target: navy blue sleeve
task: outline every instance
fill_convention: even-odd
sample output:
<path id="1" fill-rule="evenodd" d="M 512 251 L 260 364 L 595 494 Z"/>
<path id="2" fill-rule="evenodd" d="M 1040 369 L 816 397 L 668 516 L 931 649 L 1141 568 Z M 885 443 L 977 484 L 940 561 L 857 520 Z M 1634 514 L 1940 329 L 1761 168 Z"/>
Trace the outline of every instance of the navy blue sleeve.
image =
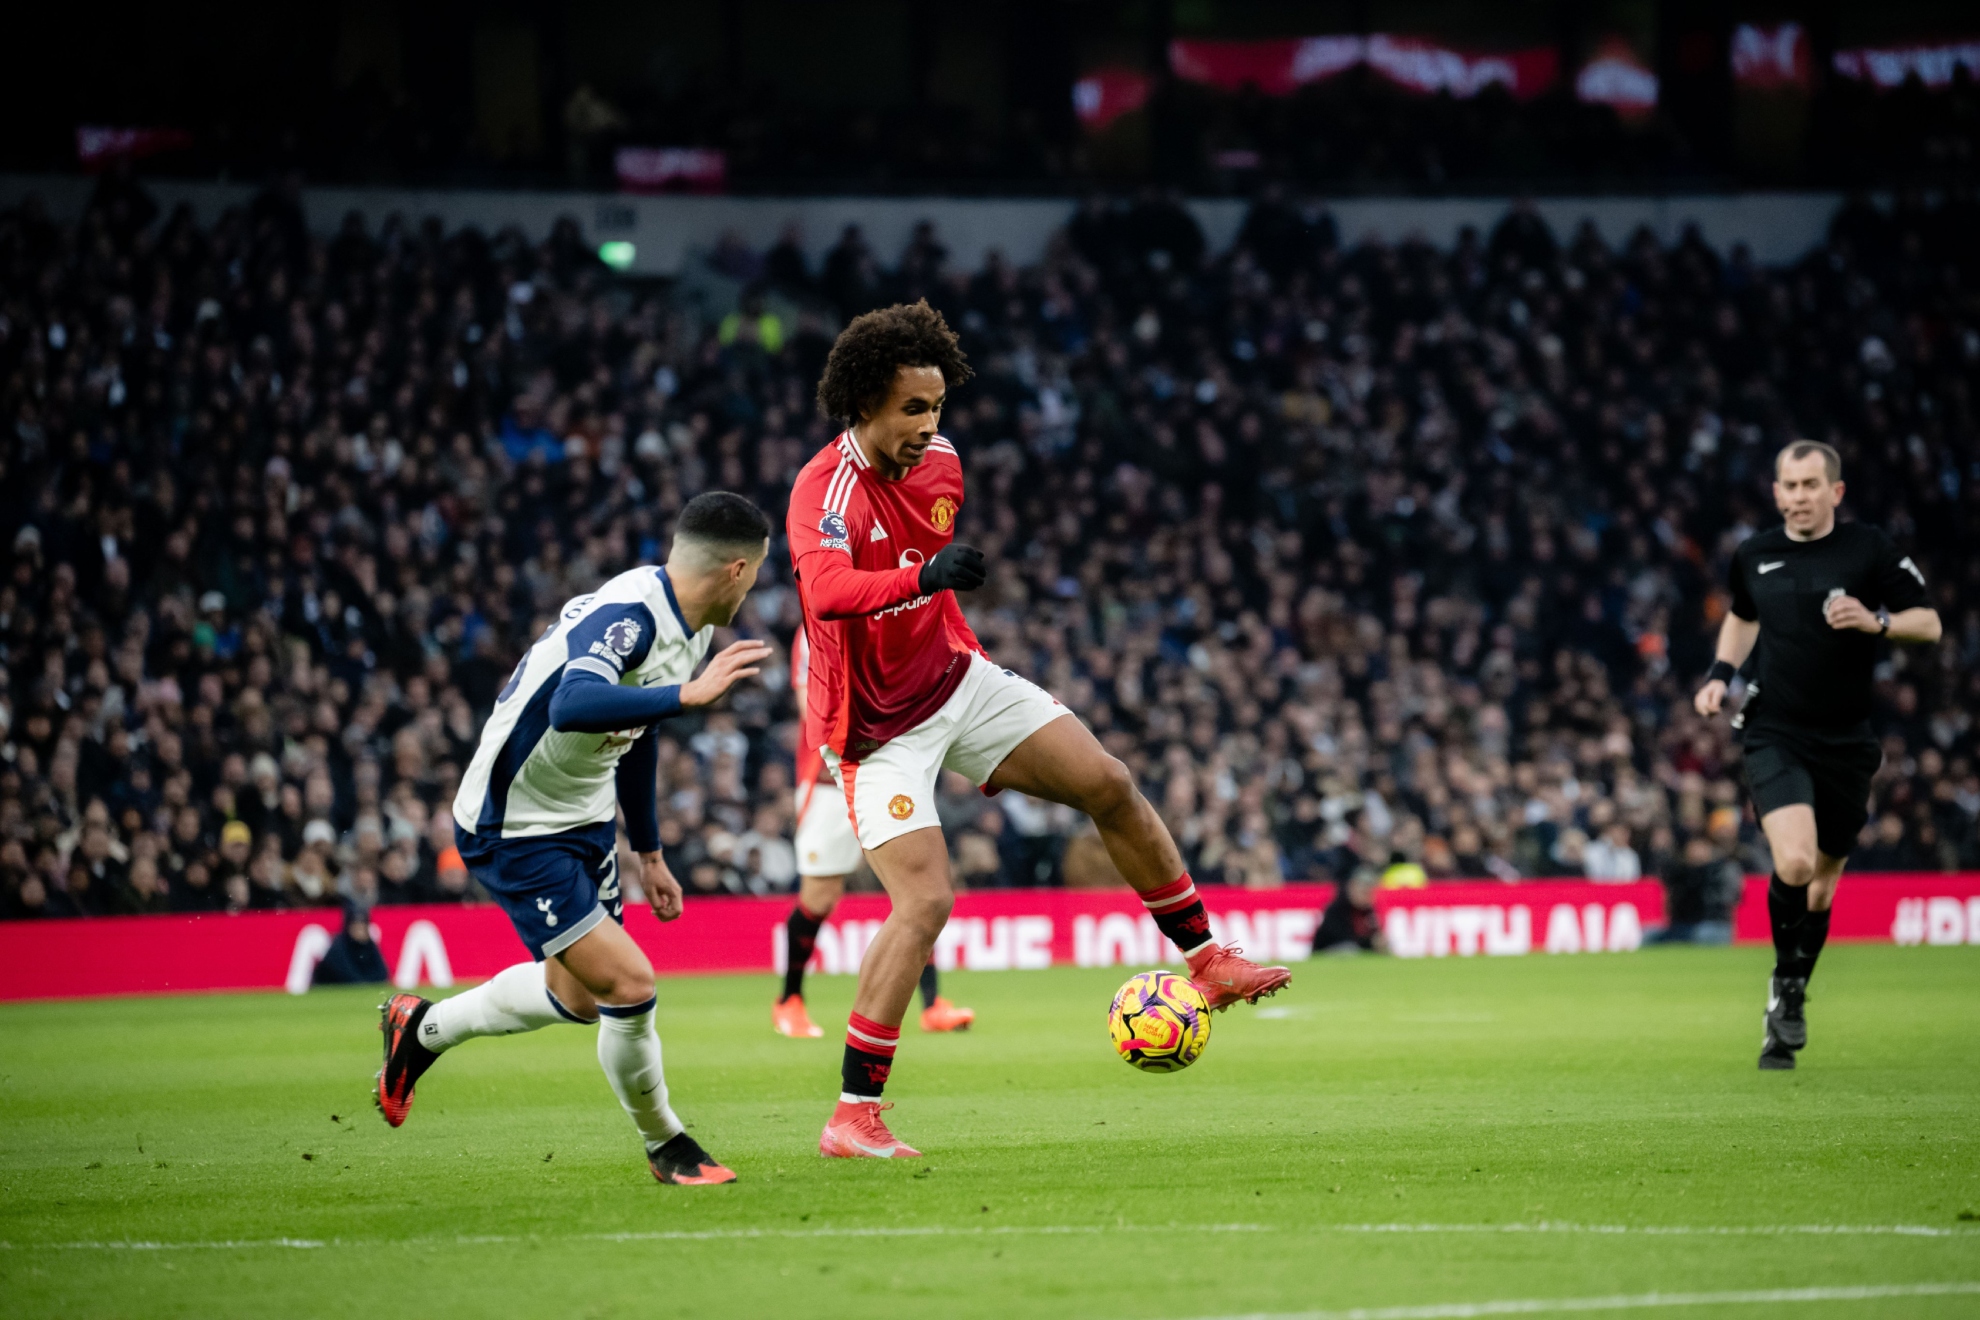
<path id="1" fill-rule="evenodd" d="M 618 800 L 624 811 L 629 842 L 635 853 L 644 855 L 660 849 L 657 798 L 658 735 L 653 728 L 648 728 L 620 760 L 616 769 L 616 788 Z"/>
<path id="2" fill-rule="evenodd" d="M 680 686 L 668 685 L 649 688 L 621 686 L 590 671 L 567 667 L 550 701 L 548 712 L 552 729 L 561 732 L 606 733 L 644 726 L 681 713 Z"/>
<path id="3" fill-rule="evenodd" d="M 648 607 L 637 602 L 618 602 L 597 606 L 568 631 L 567 673 L 574 671 L 590 672 L 611 683 L 617 683 L 625 674 L 638 668 L 647 658 L 655 638 L 655 621 Z"/>

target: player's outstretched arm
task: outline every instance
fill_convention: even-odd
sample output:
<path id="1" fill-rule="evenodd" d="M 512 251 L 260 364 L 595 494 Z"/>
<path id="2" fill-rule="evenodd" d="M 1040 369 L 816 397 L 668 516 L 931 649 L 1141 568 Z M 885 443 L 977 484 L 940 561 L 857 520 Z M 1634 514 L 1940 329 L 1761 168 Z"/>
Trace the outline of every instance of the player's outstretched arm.
<path id="1" fill-rule="evenodd" d="M 670 685 L 648 688 L 622 686 L 588 670 L 566 669 L 553 696 L 548 711 L 552 728 L 559 732 L 606 733 L 644 726 L 679 714 L 684 705 L 681 687 Z"/>
<path id="2" fill-rule="evenodd" d="M 695 708 L 707 706 L 719 700 L 739 681 L 760 674 L 760 663 L 770 656 L 773 648 L 760 641 L 746 640 L 734 643 L 712 658 L 700 675 L 679 688 L 679 698 L 682 708 Z"/>
<path id="3" fill-rule="evenodd" d="M 1712 665 L 1706 682 L 1695 695 L 1694 704 L 1698 714 L 1709 717 L 1718 714 L 1722 709 L 1730 680 L 1751 653 L 1759 635 L 1760 625 L 1757 619 L 1745 619 L 1729 610 L 1722 624 Z"/>

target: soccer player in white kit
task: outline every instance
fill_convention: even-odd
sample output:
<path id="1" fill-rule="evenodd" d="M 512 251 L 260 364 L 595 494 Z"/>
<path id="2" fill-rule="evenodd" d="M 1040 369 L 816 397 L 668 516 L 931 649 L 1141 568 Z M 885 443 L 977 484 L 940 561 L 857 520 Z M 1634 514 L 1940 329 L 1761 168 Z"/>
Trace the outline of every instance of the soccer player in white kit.
<path id="1" fill-rule="evenodd" d="M 719 653 L 695 679 L 716 627 L 731 623 L 767 555 L 769 525 L 763 514 L 741 496 L 715 491 L 690 500 L 680 515 L 667 564 L 633 569 L 566 603 L 555 623 L 529 648 L 497 699 L 454 801 L 457 846 L 476 879 L 502 904 L 532 956 L 465 993 L 438 1002 L 396 993 L 381 1008 L 386 1060 L 377 1080 L 377 1104 L 393 1128 L 404 1122 L 417 1080 L 443 1052 L 477 1036 L 516 1034 L 563 1022 L 599 1026 L 598 1056 L 606 1076 L 641 1136 L 652 1174 L 664 1184 L 724 1184 L 736 1178 L 689 1136 L 669 1104 L 655 1019 L 655 980 L 651 963 L 623 926 L 615 815 L 623 807 L 630 846 L 641 857 L 643 889 L 657 919 L 670 922 L 682 913 L 682 890 L 660 854 L 656 800 L 657 721 L 716 702 L 770 653 L 761 642 L 739 642 Z"/>

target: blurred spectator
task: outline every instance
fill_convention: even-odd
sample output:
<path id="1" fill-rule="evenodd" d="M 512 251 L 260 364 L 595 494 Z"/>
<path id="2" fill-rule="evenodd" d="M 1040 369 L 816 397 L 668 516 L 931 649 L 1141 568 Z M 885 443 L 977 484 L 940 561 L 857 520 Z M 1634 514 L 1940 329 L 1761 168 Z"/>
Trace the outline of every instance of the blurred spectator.
<path id="1" fill-rule="evenodd" d="M 1642 875 L 1640 858 L 1630 841 L 1630 830 L 1624 822 L 1616 821 L 1609 824 L 1597 838 L 1589 842 L 1583 851 L 1584 870 L 1587 878 L 1594 881 L 1621 883 L 1637 881 Z"/>
<path id="2" fill-rule="evenodd" d="M 1686 843 L 1681 860 L 1667 870 L 1663 877 L 1666 896 L 1666 926 L 1646 934 L 1645 943 L 1729 944 L 1733 936 L 1732 917 L 1743 890 L 1743 876 L 1737 863 L 1717 849 L 1708 837 L 1694 837 Z"/>
<path id="3" fill-rule="evenodd" d="M 1337 883 L 1335 896 L 1324 911 L 1313 938 L 1312 954 L 1351 954 L 1364 951 L 1382 953 L 1390 952 L 1373 900 L 1376 887 L 1374 876 L 1365 869 L 1350 878 Z"/>
<path id="4" fill-rule="evenodd" d="M 1904 817 L 1895 810 L 1882 813 L 1865 830 L 1869 840 L 1852 854 L 1853 869 L 1863 872 L 1899 872 L 1926 869 L 1924 856 L 1909 835 Z"/>
<path id="5" fill-rule="evenodd" d="M 375 938 L 376 932 L 369 919 L 369 910 L 360 904 L 348 903 L 344 906 L 342 927 L 315 969 L 313 985 L 380 983 L 388 979 L 387 967 Z"/>
<path id="6" fill-rule="evenodd" d="M 446 903 L 484 903 L 490 901 L 478 882 L 474 881 L 457 848 L 450 844 L 438 857 L 434 890 L 427 901 Z"/>

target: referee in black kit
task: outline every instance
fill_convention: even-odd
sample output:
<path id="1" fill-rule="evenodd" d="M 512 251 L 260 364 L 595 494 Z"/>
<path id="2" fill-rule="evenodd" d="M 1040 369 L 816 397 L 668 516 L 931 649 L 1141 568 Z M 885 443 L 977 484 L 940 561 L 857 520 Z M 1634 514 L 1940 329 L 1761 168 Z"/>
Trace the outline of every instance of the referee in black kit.
<path id="1" fill-rule="evenodd" d="M 1922 571 L 1881 531 L 1858 523 L 1838 524 L 1835 513 L 1844 493 L 1839 454 L 1827 444 L 1803 440 L 1790 443 L 1776 458 L 1773 492 L 1785 525 L 1748 537 L 1734 552 L 1730 573 L 1731 607 L 1719 633 L 1715 661 L 1694 703 L 1701 716 L 1718 714 L 1730 680 L 1754 653 L 1747 698 L 1733 722 L 1742 732 L 1746 780 L 1775 862 L 1768 901 L 1777 958 L 1768 996 L 1760 1069 L 1793 1069 L 1807 1036 L 1803 1005 L 1808 979 L 1825 942 L 1838 879 L 1867 816 L 1871 780 L 1881 764 L 1881 749 L 1870 728 L 1873 673 L 1879 642 L 1934 643 L 1941 635 L 1941 619 L 1929 605 Z"/>

